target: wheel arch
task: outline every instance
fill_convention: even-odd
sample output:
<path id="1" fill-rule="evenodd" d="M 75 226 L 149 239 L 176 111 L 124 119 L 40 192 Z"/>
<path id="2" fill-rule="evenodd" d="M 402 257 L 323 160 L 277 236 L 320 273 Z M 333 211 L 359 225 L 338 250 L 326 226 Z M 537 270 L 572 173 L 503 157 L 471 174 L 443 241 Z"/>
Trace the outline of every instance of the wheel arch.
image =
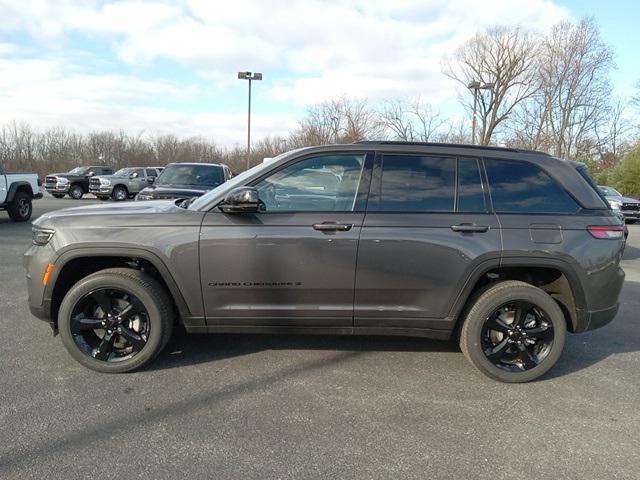
<path id="1" fill-rule="evenodd" d="M 175 306 L 177 318 L 181 320 L 191 316 L 190 310 L 178 285 L 165 263 L 155 254 L 142 249 L 130 248 L 81 248 L 65 252 L 55 262 L 56 267 L 51 276 L 44 295 L 50 302 L 50 318 L 53 323 L 57 325 L 57 314 L 63 298 L 72 286 L 80 280 L 90 274 L 107 268 L 124 267 L 141 270 L 155 278 L 166 288 Z"/>
<path id="2" fill-rule="evenodd" d="M 585 294 L 581 284 L 579 276 L 571 265 L 563 260 L 550 258 L 544 259 L 533 259 L 525 257 L 510 257 L 512 258 L 495 259 L 486 261 L 476 267 L 465 283 L 452 307 L 449 317 L 455 320 L 456 330 L 459 331 L 465 313 L 469 308 L 477 293 L 487 286 L 503 280 L 520 280 L 538 287 L 547 292 L 559 305 L 565 317 L 569 332 L 575 332 L 583 330 L 582 325 L 585 321 L 586 303 Z"/>
<path id="3" fill-rule="evenodd" d="M 5 202 L 8 203 L 12 202 L 17 192 L 24 192 L 28 194 L 32 200 L 33 199 L 34 193 L 31 186 L 29 182 L 25 181 L 20 181 L 16 182 L 12 182 L 7 193 Z"/>

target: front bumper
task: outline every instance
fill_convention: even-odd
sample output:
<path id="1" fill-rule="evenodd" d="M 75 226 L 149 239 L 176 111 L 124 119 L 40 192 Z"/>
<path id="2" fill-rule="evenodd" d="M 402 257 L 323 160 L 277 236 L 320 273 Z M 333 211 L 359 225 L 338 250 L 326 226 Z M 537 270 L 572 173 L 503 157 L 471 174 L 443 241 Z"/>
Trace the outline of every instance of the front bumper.
<path id="1" fill-rule="evenodd" d="M 621 212 L 626 220 L 640 220 L 640 210 L 621 210 Z"/>
<path id="2" fill-rule="evenodd" d="M 23 264 L 26 270 L 27 292 L 29 309 L 32 314 L 38 318 L 48 322 L 52 322 L 51 313 L 51 292 L 47 293 L 47 289 L 43 282 L 43 277 L 49 263 L 56 264 L 57 256 L 50 245 L 40 246 L 32 245 L 25 253 L 23 257 Z"/>
<path id="3" fill-rule="evenodd" d="M 45 184 L 45 190 L 50 193 L 62 193 L 66 194 L 69 191 L 70 185 L 69 183 L 65 184 L 58 183 L 54 184 Z"/>
<path id="4" fill-rule="evenodd" d="M 92 186 L 89 187 L 89 192 L 92 194 L 100 196 L 110 196 L 112 192 L 114 186 L 100 185 L 100 187 Z"/>
<path id="5" fill-rule="evenodd" d="M 616 305 L 603 310 L 592 311 L 588 312 L 589 316 L 588 324 L 586 330 L 593 330 L 604 326 L 611 322 L 615 317 L 619 309 L 619 303 L 614 304 Z"/>

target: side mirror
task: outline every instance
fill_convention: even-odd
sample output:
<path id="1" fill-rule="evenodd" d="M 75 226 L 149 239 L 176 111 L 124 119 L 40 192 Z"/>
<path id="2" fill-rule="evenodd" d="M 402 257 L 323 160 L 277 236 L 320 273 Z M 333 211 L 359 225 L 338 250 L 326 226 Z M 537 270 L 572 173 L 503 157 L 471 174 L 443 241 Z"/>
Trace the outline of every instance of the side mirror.
<path id="1" fill-rule="evenodd" d="M 264 204 L 259 198 L 258 191 L 253 187 L 246 186 L 235 188 L 228 193 L 224 200 L 219 206 L 220 210 L 225 213 L 255 213 L 264 209 Z"/>
<path id="2" fill-rule="evenodd" d="M 89 173 L 88 171 L 87 177 L 91 177 L 95 175 L 95 172 L 91 171 Z"/>
<path id="3" fill-rule="evenodd" d="M 138 173 L 133 173 L 131 174 L 130 174 L 129 178 L 132 179 L 134 179 L 138 177 Z"/>

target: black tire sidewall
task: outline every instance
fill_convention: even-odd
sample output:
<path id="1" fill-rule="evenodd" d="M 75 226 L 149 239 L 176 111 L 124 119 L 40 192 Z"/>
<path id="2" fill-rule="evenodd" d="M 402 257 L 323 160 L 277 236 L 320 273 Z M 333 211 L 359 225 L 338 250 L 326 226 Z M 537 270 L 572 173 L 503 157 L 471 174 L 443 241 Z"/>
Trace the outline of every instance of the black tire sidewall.
<path id="1" fill-rule="evenodd" d="M 113 200 L 118 201 L 122 201 L 126 200 L 128 196 L 128 192 L 127 189 L 121 186 L 117 186 L 113 189 L 112 196 Z M 120 190 L 124 192 L 124 197 L 120 199 L 118 198 L 117 194 Z"/>
<path id="2" fill-rule="evenodd" d="M 12 221 L 19 222 L 24 222 L 28 221 L 31 217 L 33 209 L 31 198 L 28 194 L 21 191 L 17 191 L 11 203 L 8 208 L 8 214 Z M 20 214 L 20 209 L 19 202 L 24 199 L 28 202 L 29 209 L 28 213 L 24 216 Z"/>
<path id="3" fill-rule="evenodd" d="M 72 185 L 69 190 L 69 195 L 72 199 L 76 200 L 80 200 L 84 194 L 84 192 L 81 186 L 79 185 Z M 78 195 L 74 196 L 73 192 L 75 191 L 79 191 L 81 193 Z"/>
<path id="4" fill-rule="evenodd" d="M 540 289 L 526 283 L 513 281 L 506 285 L 499 284 L 487 290 L 477 298 L 468 315 L 463 326 L 460 342 L 461 348 L 473 365 L 486 375 L 498 381 L 513 383 L 529 382 L 543 375 L 556 364 L 563 351 L 566 335 L 566 321 L 560 308 L 552 297 Z M 481 341 L 481 332 L 487 317 L 504 304 L 516 300 L 525 300 L 537 306 L 544 311 L 554 330 L 554 338 L 551 350 L 546 358 L 538 365 L 532 369 L 520 372 L 509 372 L 494 365 L 484 354 Z"/>
<path id="5" fill-rule="evenodd" d="M 166 323 L 163 319 L 161 310 L 154 297 L 144 288 L 134 280 L 121 275 L 110 273 L 99 273 L 86 278 L 72 287 L 62 301 L 58 315 L 58 327 L 63 344 L 72 357 L 84 366 L 97 371 L 108 373 L 120 373 L 130 371 L 139 368 L 153 360 L 164 347 L 166 334 L 162 329 L 166 329 Z M 70 321 L 73 308 L 82 297 L 95 289 L 112 288 L 127 291 L 134 295 L 142 302 L 148 313 L 150 324 L 150 333 L 145 347 L 132 358 L 118 362 L 110 363 L 94 359 L 83 352 L 76 344 L 72 334 Z"/>

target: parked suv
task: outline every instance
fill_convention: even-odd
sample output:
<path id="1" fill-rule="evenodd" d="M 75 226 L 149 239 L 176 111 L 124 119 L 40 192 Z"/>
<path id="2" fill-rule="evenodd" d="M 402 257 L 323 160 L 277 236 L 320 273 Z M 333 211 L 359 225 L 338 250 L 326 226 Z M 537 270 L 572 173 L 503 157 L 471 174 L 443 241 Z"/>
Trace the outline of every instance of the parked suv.
<path id="1" fill-rule="evenodd" d="M 101 200 L 108 200 L 110 197 L 117 201 L 125 200 L 128 198 L 132 198 L 143 189 L 153 183 L 160 174 L 159 170 L 153 167 L 130 167 L 120 169 L 112 175 L 105 176 L 103 175 L 91 177 L 89 184 L 89 191 Z"/>
<path id="2" fill-rule="evenodd" d="M 67 173 L 59 173 L 47 175 L 45 179 L 45 190 L 57 198 L 62 198 L 67 194 L 72 198 L 77 200 L 81 199 L 83 195 L 89 192 L 89 184 L 90 178 L 96 175 L 111 175 L 113 172 L 112 168 L 99 166 L 81 166 L 73 169 Z"/>
<path id="3" fill-rule="evenodd" d="M 619 264 L 624 247 L 623 225 L 598 192 L 582 164 L 561 160 L 542 153 L 511 149 L 457 145 L 375 142 L 306 148 L 287 153 L 247 171 L 198 198 L 69 209 L 46 214 L 33 223 L 33 245 L 25 255 L 31 313 L 51 323 L 72 356 L 86 367 L 105 372 L 126 372 L 147 364 L 164 348 L 177 322 L 189 332 L 235 332 L 405 335 L 457 340 L 470 362 L 489 377 L 506 382 L 525 382 L 539 377 L 555 364 L 563 349 L 566 332 L 578 333 L 604 326 L 615 317 L 624 276 Z"/>
<path id="4" fill-rule="evenodd" d="M 172 163 L 167 165 L 154 184 L 144 189 L 136 196 L 136 200 L 168 199 L 197 197 L 218 186 L 231 178 L 231 172 L 226 164 L 190 163 L 182 163 Z"/>

